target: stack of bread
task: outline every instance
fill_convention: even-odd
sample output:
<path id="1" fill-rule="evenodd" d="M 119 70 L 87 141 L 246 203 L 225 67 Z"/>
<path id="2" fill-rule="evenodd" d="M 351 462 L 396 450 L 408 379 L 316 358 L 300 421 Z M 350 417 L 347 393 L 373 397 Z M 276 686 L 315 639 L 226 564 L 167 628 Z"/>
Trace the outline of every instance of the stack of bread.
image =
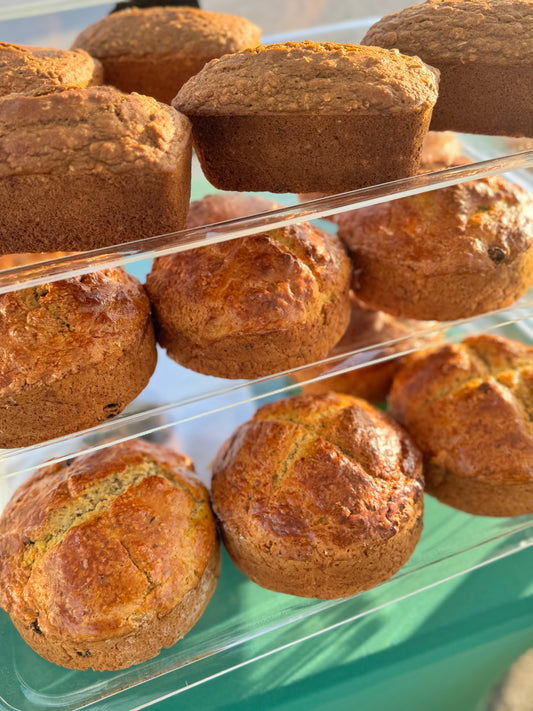
<path id="1" fill-rule="evenodd" d="M 221 563 L 215 521 L 234 564 L 259 585 L 282 593 L 319 598 L 347 597 L 387 580 L 410 558 L 422 532 L 424 477 L 429 492 L 447 504 L 478 515 L 513 516 L 533 512 L 533 349 L 487 334 L 453 345 L 424 346 L 442 335 L 441 323 L 509 307 L 533 285 L 533 201 L 525 189 L 495 175 L 342 213 L 334 219 L 337 235 L 298 220 L 226 241 L 209 240 L 209 225 L 277 211 L 279 205 L 243 191 L 335 194 L 464 163 L 453 131 L 533 137 L 533 4 L 528 0 L 430 0 L 377 22 L 360 45 L 310 41 L 260 45 L 260 28 L 243 18 L 187 8 L 163 7 L 117 11 L 79 34 L 71 51 L 0 44 L 0 252 L 16 264 L 24 253 L 82 252 L 189 228 L 206 237 L 206 245 L 156 258 L 144 288 L 119 267 L 0 294 L 0 447 L 26 446 L 88 428 L 118 414 L 146 385 L 156 365 L 156 338 L 175 362 L 209 376 L 251 379 L 299 369 L 297 380 L 320 378 L 306 393 L 265 405 L 224 443 L 217 442 L 211 494 L 195 479 L 192 462 L 184 455 L 134 439 L 40 469 L 18 489 L 0 518 L 0 602 L 25 640 L 47 660 L 75 669 L 118 669 L 144 661 L 175 642 L 196 623 L 214 591 Z M 189 204 L 192 144 L 206 177 L 220 192 Z M 355 351 L 355 360 L 339 362 L 351 377 L 328 378 L 328 355 L 335 362 Z M 381 369 L 365 367 L 365 352 L 386 361 Z M 383 403 L 389 393 L 389 416 L 367 402 Z"/>

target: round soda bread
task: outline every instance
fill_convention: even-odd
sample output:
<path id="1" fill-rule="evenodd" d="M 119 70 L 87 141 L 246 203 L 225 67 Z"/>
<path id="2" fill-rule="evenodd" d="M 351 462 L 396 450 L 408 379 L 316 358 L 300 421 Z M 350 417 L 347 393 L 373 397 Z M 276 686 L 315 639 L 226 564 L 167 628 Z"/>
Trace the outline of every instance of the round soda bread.
<path id="1" fill-rule="evenodd" d="M 0 604 L 8 613 L 24 640 L 39 654 L 51 662 L 73 669 L 114 670 L 145 661 L 176 642 L 198 621 L 216 586 L 220 562 L 215 525 L 206 488 L 196 480 L 192 463 L 186 456 L 160 446 L 133 440 L 37 470 L 14 494 L 0 518 Z"/>
<path id="2" fill-rule="evenodd" d="M 439 97 L 432 115 L 431 128 L 435 130 L 451 130 L 469 133 L 533 137 L 533 8 L 531 0 L 429 0 L 423 3 L 411 6 L 383 18 L 370 28 L 361 44 L 397 49 L 406 55 L 415 55 L 440 70 Z"/>
<path id="3" fill-rule="evenodd" d="M 463 318 L 505 307 L 513 303 L 529 289 L 533 281 L 533 200 L 527 191 L 499 176 L 492 176 L 344 213 L 337 220 L 338 234 L 351 252 L 354 264 L 354 278 L 352 286 L 358 298 L 371 307 L 400 317 L 443 321 Z"/>
<path id="4" fill-rule="evenodd" d="M 157 356 L 149 300 L 141 284 L 121 269 L 113 269 L 84 275 L 0 295 L 0 447 L 7 448 L 25 446 L 94 426 L 117 414 L 144 389 L 155 368 Z"/>
<path id="5" fill-rule="evenodd" d="M 191 143 L 190 125 L 187 119 L 169 107 L 145 96 L 123 93 L 111 87 L 89 87 L 84 89 L 69 89 L 41 96 L 8 95 L 0 99 L 0 253 L 68 251 L 80 251 L 113 245 L 182 229 L 187 212 L 190 193 Z"/>
<path id="6" fill-rule="evenodd" d="M 483 334 L 466 338 L 462 343 L 437 346 L 412 355 L 395 377 L 389 397 L 390 412 L 410 433 L 423 453 L 426 491 L 448 505 L 475 514 L 489 516 L 516 516 L 533 512 L 533 431 L 531 423 L 533 396 L 533 348 L 495 335 Z"/>
<path id="7" fill-rule="evenodd" d="M 81 32 L 73 43 L 73 48 L 82 48 L 102 62 L 105 73 L 105 81 L 128 93 L 134 91 L 152 96 L 158 100 L 169 104 L 183 84 L 200 70 L 211 59 L 259 44 L 261 29 L 243 17 L 215 12 L 208 12 L 195 8 L 162 6 L 139 9 L 134 7 L 112 13 Z"/>
<path id="8" fill-rule="evenodd" d="M 402 352 L 420 348 L 442 337 L 442 333 L 434 330 L 427 334 L 422 332 L 435 328 L 437 322 L 396 318 L 384 312 L 369 309 L 352 294 L 350 323 L 344 335 L 335 347 L 328 353 L 328 358 L 339 356 L 334 362 L 314 365 L 296 372 L 292 377 L 298 382 L 304 382 L 321 375 L 329 377 L 302 385 L 304 392 L 313 393 L 323 393 L 332 391 L 352 395 L 376 404 L 384 403 L 395 374 L 400 369 L 402 362 Z M 356 349 L 366 349 L 341 359 L 340 356 Z M 384 358 L 388 358 L 380 362 L 365 363 Z M 354 368 L 345 372 L 337 373 L 348 368 Z"/>
<path id="9" fill-rule="evenodd" d="M 82 88 L 103 83 L 103 68 L 100 62 L 81 49 L 72 51 L 57 49 L 34 47 L 0 42 L 0 97 L 12 93 L 17 93 L 36 96 L 75 87 Z"/>
<path id="10" fill-rule="evenodd" d="M 335 598 L 348 596 L 376 585 L 394 574 L 407 560 L 415 548 L 422 529 L 423 487 L 421 456 L 411 439 L 399 425 L 364 401 L 343 394 L 298 396 L 263 406 L 248 423 L 241 425 L 219 451 L 213 465 L 212 502 L 225 545 L 233 561 L 248 577 L 265 588 L 304 597 Z"/>
<path id="11" fill-rule="evenodd" d="M 309 363 L 324 356 L 342 336 L 348 324 L 350 310 L 349 289 L 351 274 L 350 262 L 339 239 L 305 222 L 295 225 L 195 249 L 156 259 L 147 280 L 146 287 L 153 305 L 157 338 L 170 357 L 186 367 L 205 374 L 227 378 L 256 378 Z M 248 215 L 271 209 L 274 204 L 257 197 L 221 194 L 209 196 L 191 205 L 187 226 L 191 227 Z"/>
<path id="12" fill-rule="evenodd" d="M 418 169 L 422 142 L 429 126 L 432 109 L 437 97 L 438 73 L 417 58 L 402 56 L 399 52 L 346 44 L 305 42 L 295 43 L 288 42 L 243 50 L 210 62 L 184 85 L 172 103 L 192 120 L 195 148 L 207 180 L 221 189 L 282 192 L 341 192 L 414 174 Z"/>

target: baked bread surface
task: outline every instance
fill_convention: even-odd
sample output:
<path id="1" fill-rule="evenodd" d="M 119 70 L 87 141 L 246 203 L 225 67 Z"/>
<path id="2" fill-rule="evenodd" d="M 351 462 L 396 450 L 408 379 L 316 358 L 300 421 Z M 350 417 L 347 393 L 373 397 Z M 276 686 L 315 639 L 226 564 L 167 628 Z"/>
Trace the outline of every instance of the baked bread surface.
<path id="1" fill-rule="evenodd" d="M 301 365 L 323 356 L 342 336 L 349 320 L 349 284 L 351 271 L 349 259 L 337 238 L 305 222 L 156 259 L 145 286 L 153 304 L 158 340 L 170 356 L 183 365 L 199 372 L 229 378 L 253 378 Z M 258 197 L 213 195 L 192 204 L 187 226 L 247 215 L 272 208 L 272 204 Z"/>
<path id="2" fill-rule="evenodd" d="M 85 87 L 103 83 L 103 69 L 100 62 L 81 49 L 72 51 L 57 49 L 33 47 L 0 42 L 0 97 L 12 93 L 21 93 L 27 95 L 39 95 L 74 87 Z"/>
<path id="3" fill-rule="evenodd" d="M 0 518 L 0 603 L 12 618 L 23 638 L 40 654 L 54 663 L 77 669 L 118 669 L 146 660 L 179 639 L 198 619 L 215 588 L 219 566 L 219 549 L 207 491 L 196 479 L 191 461 L 179 453 L 140 441 L 131 441 L 38 470 L 15 493 Z"/>
<path id="4" fill-rule="evenodd" d="M 420 454 L 408 435 L 396 423 L 364 401 L 343 394 L 297 396 L 264 406 L 222 446 L 213 463 L 212 502 L 227 550 L 238 567 L 249 577 L 263 587 L 300 596 L 328 598 L 343 597 L 373 586 L 391 576 L 407 560 L 418 540 L 422 528 L 423 488 Z"/>
<path id="5" fill-rule="evenodd" d="M 427 2 L 409 7 L 379 20 L 367 33 L 361 44 L 400 49 L 404 54 L 415 55 L 439 69 L 441 74 L 438 99 L 432 117 L 431 128 L 435 130 L 452 130 L 469 133 L 533 137 L 533 14 L 530 0 L 429 0 Z"/>
<path id="6" fill-rule="evenodd" d="M 90 87 L 85 89 L 71 89 L 43 96 L 10 95 L 0 99 L 0 204 L 4 206 L 0 215 L 1 248 L 4 253 L 82 250 L 119 243 L 179 229 L 183 226 L 188 206 L 190 188 L 191 135 L 189 121 L 173 109 L 150 98 L 135 94 L 127 95 L 111 87 Z"/>
<path id="7" fill-rule="evenodd" d="M 459 60 L 463 62 L 473 62 L 497 64 L 531 64 L 533 60 L 533 17 L 530 0 L 428 0 L 423 3 L 405 8 L 399 12 L 383 17 L 366 34 L 362 44 L 394 47 L 407 54 L 415 54 L 429 63 L 433 60 L 438 68 L 438 60 Z"/>
<path id="8" fill-rule="evenodd" d="M 153 372 L 157 358 L 148 297 L 139 282 L 121 269 L 112 269 L 41 285 L 0 295 L 0 447 L 24 446 L 93 426 L 117 414 L 144 388 Z"/>
<path id="9" fill-rule="evenodd" d="M 422 111 L 433 106 L 437 94 L 438 73 L 416 57 L 403 57 L 399 52 L 348 44 L 303 42 L 299 43 L 288 42 L 283 44 L 264 45 L 238 52 L 212 61 L 181 90 L 173 105 L 186 114 L 228 114 L 318 112 L 328 114 L 339 112 L 390 113 L 416 109 Z"/>
<path id="10" fill-rule="evenodd" d="M 177 54 L 187 55 L 194 54 L 215 57 L 232 53 L 258 43 L 260 32 L 258 27 L 243 17 L 223 13 L 211 12 L 189 7 L 160 6 L 160 7 L 125 9 L 111 14 L 82 31 L 74 41 L 73 47 L 85 49 L 92 57 L 119 57 L 124 55 Z"/>
<path id="11" fill-rule="evenodd" d="M 490 516 L 515 516 L 533 512 L 533 434 L 530 415 L 533 405 L 533 348 L 495 335 L 484 334 L 466 338 L 461 344 L 449 344 L 424 350 L 410 356 L 394 380 L 389 399 L 390 412 L 411 434 L 424 455 L 424 469 L 427 491 L 445 503 L 471 513 Z"/>
<path id="12" fill-rule="evenodd" d="M 287 43 L 247 49 L 212 61 L 182 87 L 172 104 L 191 119 L 196 152 L 207 179 L 216 187 L 227 190 L 305 193 L 316 191 L 336 193 L 412 175 L 418 170 L 422 142 L 429 125 L 432 109 L 437 97 L 438 73 L 415 58 L 377 48 L 331 43 Z"/>
<path id="13" fill-rule="evenodd" d="M 499 176 L 492 176 L 344 213 L 338 217 L 338 234 L 348 247 L 354 259 L 355 278 L 353 286 L 358 298 L 373 308 L 384 310 L 396 316 L 419 319 L 451 320 L 470 316 L 510 305 L 528 290 L 533 280 L 533 201 L 527 191 Z"/>
<path id="14" fill-rule="evenodd" d="M 260 38 L 260 29 L 245 18 L 216 12 L 210 12 L 188 7 L 153 7 L 141 9 L 133 7 L 108 15 L 98 22 L 84 30 L 76 39 L 73 46 L 80 47 L 101 60 L 104 66 L 106 82 L 124 91 L 135 91 L 152 96 L 166 103 L 170 103 L 182 85 L 211 59 L 259 44 Z"/>

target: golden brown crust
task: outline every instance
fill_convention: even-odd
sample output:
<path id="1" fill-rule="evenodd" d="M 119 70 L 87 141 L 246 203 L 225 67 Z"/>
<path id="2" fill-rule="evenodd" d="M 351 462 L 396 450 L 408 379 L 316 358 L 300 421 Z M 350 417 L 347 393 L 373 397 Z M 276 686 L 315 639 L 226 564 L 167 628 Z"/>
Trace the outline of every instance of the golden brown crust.
<path id="1" fill-rule="evenodd" d="M 435 130 L 451 130 L 470 133 L 516 136 L 533 136 L 533 17 L 530 0 L 431 0 L 383 18 L 371 28 L 363 40 L 363 44 L 399 49 L 403 53 L 417 56 L 440 70 L 439 97 L 432 116 L 431 128 Z"/>
<path id="2" fill-rule="evenodd" d="M 100 62 L 81 49 L 73 51 L 18 45 L 0 42 L 0 96 L 15 93 L 29 95 L 40 95 L 74 87 L 82 88 L 103 83 L 103 68 Z"/>
<path id="3" fill-rule="evenodd" d="M 157 446 L 134 440 L 62 463 L 39 469 L 15 494 L 0 518 L 1 604 L 16 622 L 26 640 L 51 661 L 73 668 L 114 669 L 140 662 L 177 640 L 195 623 L 213 590 L 219 567 L 215 527 L 206 489 L 195 479 L 192 464 L 185 456 Z"/>
<path id="4" fill-rule="evenodd" d="M 260 40 L 260 29 L 245 18 L 186 7 L 152 7 L 143 9 L 133 8 L 113 13 L 83 31 L 76 39 L 73 46 L 82 48 L 101 60 L 104 66 L 106 82 L 126 92 L 135 91 L 152 96 L 169 104 L 184 83 L 199 71 L 211 59 L 257 45 Z"/>
<path id="5" fill-rule="evenodd" d="M 156 359 L 155 342 L 148 298 L 139 282 L 121 269 L 112 269 L 0 295 L 0 446 L 5 447 L 26 445 L 92 426 L 120 412 L 146 385 L 155 367 Z"/>
<path id="6" fill-rule="evenodd" d="M 392 575 L 410 556 L 421 530 L 422 496 L 421 458 L 407 434 L 387 417 L 363 401 L 346 395 L 301 395 L 265 406 L 247 423 L 239 427 L 218 453 L 213 466 L 212 499 L 226 545 L 236 564 L 259 584 L 271 589 L 309 597 L 343 597 L 372 586 Z"/>
<path id="7" fill-rule="evenodd" d="M 484 334 L 467 338 L 460 344 L 450 344 L 425 350 L 408 358 L 394 380 L 389 399 L 391 414 L 408 429 L 424 454 L 427 491 L 446 503 L 472 513 L 496 516 L 513 516 L 533 512 L 533 433 L 530 420 L 533 409 L 533 348 L 494 335 Z"/>
<path id="8" fill-rule="evenodd" d="M 244 50 L 212 61 L 181 90 L 172 105 L 187 115 L 224 115 L 317 113 L 326 114 L 361 113 L 365 114 L 396 113 L 414 111 L 423 112 L 433 107 L 437 95 L 438 73 L 415 57 L 404 57 L 397 52 L 379 48 L 337 43 L 317 43 L 309 42 L 266 45 Z"/>
<path id="9" fill-rule="evenodd" d="M 89 87 L 33 97 L 14 95 L 3 97 L 0 126 L 0 232 L 3 253 L 91 249 L 182 229 L 185 220 L 190 191 L 191 136 L 189 121 L 172 109 L 148 97 L 124 94 L 111 87 Z"/>
<path id="10" fill-rule="evenodd" d="M 345 213 L 340 216 L 338 233 L 353 255 L 355 272 L 354 289 L 358 297 L 372 308 L 384 310 L 396 316 L 419 319 L 449 320 L 475 315 L 512 304 L 529 289 L 533 280 L 533 201 L 525 190 L 497 175 Z"/>
<path id="11" fill-rule="evenodd" d="M 369 309 L 352 294 L 350 323 L 343 337 L 327 356 L 334 357 L 358 349 L 369 349 L 329 364 L 313 366 L 296 372 L 293 377 L 296 381 L 303 382 L 324 374 L 329 377 L 303 385 L 304 392 L 317 393 L 335 392 L 348 394 L 378 404 L 384 401 L 388 393 L 395 374 L 402 365 L 402 356 L 390 357 L 394 354 L 427 346 L 430 340 L 437 340 L 443 337 L 441 333 L 433 332 L 429 335 L 423 335 L 419 332 L 437 326 L 435 321 L 420 321 L 396 318 L 384 312 Z M 389 359 L 369 365 L 363 364 L 383 358 Z M 340 374 L 336 371 L 356 368 Z"/>
<path id="12" fill-rule="evenodd" d="M 348 323 L 350 265 L 342 246 L 335 238 L 305 223 L 156 259 L 146 285 L 153 304 L 159 341 L 176 361 L 195 370 L 220 377 L 241 378 L 257 377 L 306 363 L 324 355 L 341 336 Z M 191 224 L 246 215 L 253 211 L 268 210 L 272 204 L 255 197 L 218 195 L 205 198 L 202 205 L 191 205 Z"/>

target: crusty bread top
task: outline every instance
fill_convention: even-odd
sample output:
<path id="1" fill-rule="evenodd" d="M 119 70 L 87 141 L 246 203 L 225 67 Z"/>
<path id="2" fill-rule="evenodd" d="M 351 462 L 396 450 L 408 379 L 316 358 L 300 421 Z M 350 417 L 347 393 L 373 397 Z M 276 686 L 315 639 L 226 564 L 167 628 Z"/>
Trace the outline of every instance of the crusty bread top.
<path id="1" fill-rule="evenodd" d="M 150 295 L 157 294 L 158 318 L 164 323 L 179 321 L 181 330 L 196 343 L 201 344 L 236 334 L 263 333 L 289 328 L 297 324 L 315 323 L 327 303 L 336 295 L 344 292 L 349 284 L 351 265 L 343 247 L 337 237 L 307 223 L 294 225 L 190 250 L 156 259 L 147 280 L 147 288 Z M 220 194 L 204 198 L 201 205 L 191 204 L 191 218 L 186 225 L 201 224 L 201 220 L 226 219 L 239 216 L 272 208 L 273 204 L 256 197 Z"/>
<path id="2" fill-rule="evenodd" d="M 218 114 L 289 113 L 317 111 L 325 114 L 355 112 L 374 114 L 417 110 L 422 111 L 434 105 L 437 99 L 438 71 L 426 65 L 418 58 L 403 56 L 398 52 L 347 44 L 327 43 L 308 42 L 275 44 L 245 50 L 213 60 L 183 86 L 172 104 L 186 114 L 200 115 L 214 113 Z"/>
<path id="3" fill-rule="evenodd" d="M 389 398 L 390 411 L 412 434 L 424 453 L 438 466 L 467 477 L 512 482 L 533 481 L 533 348 L 495 335 L 482 334 L 464 339 L 463 343 L 431 347 L 409 356 L 395 377 Z"/>
<path id="4" fill-rule="evenodd" d="M 420 55 L 427 62 L 439 65 L 439 61 L 453 61 L 498 64 L 517 64 L 530 63 L 533 59 L 533 3 L 529 0 L 429 0 L 421 4 L 408 7 L 396 13 L 385 16 L 372 26 L 363 39 L 362 44 L 398 49 L 406 54 Z"/>
<path id="5" fill-rule="evenodd" d="M 141 170 L 173 171 L 178 159 L 191 139 L 189 121 L 173 109 L 151 98 L 137 94 L 125 94 L 111 87 L 90 87 L 85 89 L 71 89 L 43 96 L 32 97 L 13 95 L 0 99 L 0 177 L 12 175 L 62 173 L 75 171 L 79 173 L 125 173 Z"/>
<path id="6" fill-rule="evenodd" d="M 150 307 L 147 295 L 139 282 L 120 268 L 88 274 L 0 295 L 0 395 L 4 397 L 27 386 L 40 382 L 46 384 L 112 357 L 119 358 L 125 349 L 134 347 L 150 324 Z"/>
<path id="7" fill-rule="evenodd" d="M 216 12 L 207 12 L 199 9 L 186 7 L 154 7 L 141 9 L 133 7 L 110 14 L 81 32 L 73 43 L 73 47 L 81 47 L 94 56 L 103 58 L 133 55 L 138 56 L 170 54 L 214 57 L 257 45 L 260 40 L 261 29 L 245 18 Z"/>
<path id="8" fill-rule="evenodd" d="M 65 636 L 80 640 L 109 639 L 128 632 L 173 609 L 200 580 L 217 538 L 207 490 L 195 478 L 191 460 L 180 454 L 139 440 L 120 444 L 75 459 L 41 468 L 15 492 L 0 520 L 0 604 L 8 612 L 33 627 L 36 632 L 57 638 Z"/>
<path id="9" fill-rule="evenodd" d="M 323 395 L 302 395 L 265 405 L 222 446 L 213 463 L 212 497 L 215 513 L 234 535 L 241 535 L 261 549 L 266 545 L 274 555 L 281 539 L 284 547 L 293 546 L 292 554 L 296 559 L 309 555 L 309 549 L 326 550 L 341 560 L 353 556 L 358 544 L 362 546 L 389 539 L 412 514 L 415 500 L 422 495 L 421 455 L 405 431 L 384 414 L 364 401 L 345 395 L 331 393 Z"/>
<path id="10" fill-rule="evenodd" d="M 413 267 L 417 274 L 454 274 L 481 270 L 490 272 L 506 261 L 513 261 L 533 247 L 533 201 L 527 191 L 499 176 L 492 176 L 344 213 L 338 217 L 338 234 L 352 252 L 364 251 L 366 255 L 376 254 L 377 258 L 387 257 L 406 268 Z"/>
<path id="11" fill-rule="evenodd" d="M 0 42 L 0 97 L 12 93 L 21 93 L 27 95 L 39 95 L 61 90 L 71 87 L 84 87 L 103 83 L 103 68 L 100 62 L 81 49 L 72 51 L 26 46 Z"/>

